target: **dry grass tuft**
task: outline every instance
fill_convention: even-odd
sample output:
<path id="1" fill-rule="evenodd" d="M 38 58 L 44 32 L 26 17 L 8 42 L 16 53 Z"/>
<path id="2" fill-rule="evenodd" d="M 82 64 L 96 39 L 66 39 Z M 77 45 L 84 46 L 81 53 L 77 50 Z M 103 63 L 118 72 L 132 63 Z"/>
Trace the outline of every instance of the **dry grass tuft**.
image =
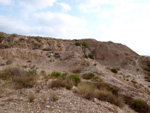
<path id="1" fill-rule="evenodd" d="M 87 83 L 83 82 L 78 85 L 77 90 L 78 94 L 87 99 L 92 99 L 94 97 L 94 93 L 93 93 L 95 89 L 92 87 L 93 86 Z"/>
<path id="2" fill-rule="evenodd" d="M 77 74 L 82 72 L 83 68 L 84 67 L 80 64 L 81 65 L 76 65 L 78 66 L 74 67 L 74 69 L 72 69 L 72 72 Z"/>
<path id="3" fill-rule="evenodd" d="M 56 102 L 59 98 L 56 93 L 52 92 L 54 93 L 49 94 L 51 95 L 51 100 L 55 102 L 55 100 Z"/>
<path id="4" fill-rule="evenodd" d="M 17 76 L 13 78 L 13 80 L 15 83 L 15 88 L 18 89 L 25 88 L 29 88 L 33 87 L 36 82 L 36 77 L 32 75 L 28 75 L 26 76 Z"/>
<path id="5" fill-rule="evenodd" d="M 23 76 L 27 75 L 27 72 L 24 70 L 18 67 L 8 67 L 6 68 L 1 71 L 0 72 L 0 78 L 4 80 L 8 80 L 12 79 L 16 76 Z"/>
<path id="6" fill-rule="evenodd" d="M 18 89 L 24 88 L 33 87 L 36 82 L 37 76 L 36 72 L 37 71 L 33 70 L 26 71 L 21 68 L 17 67 L 8 67 L 6 68 L 1 71 L 0 72 L 0 78 L 4 80 L 8 80 L 13 82 L 15 84 L 15 88 Z"/>
<path id="7" fill-rule="evenodd" d="M 70 79 L 68 78 L 64 79 L 66 80 L 62 79 L 58 78 L 60 79 L 53 80 L 50 85 L 49 87 L 54 88 L 59 88 L 63 87 L 70 90 L 70 88 L 71 90 L 74 85 L 74 82 Z"/>
<path id="8" fill-rule="evenodd" d="M 29 102 L 33 102 L 35 99 L 35 95 L 32 93 L 31 92 L 28 96 L 28 100 Z"/>
<path id="9" fill-rule="evenodd" d="M 95 93 L 95 97 L 102 101 L 105 101 L 110 102 L 110 103 L 115 105 L 121 107 L 123 103 L 123 101 L 111 92 L 107 90 L 97 90 Z"/>
<path id="10" fill-rule="evenodd" d="M 94 78 L 95 74 L 94 76 L 94 73 L 86 73 L 82 75 L 82 78 L 85 79 L 90 79 Z"/>

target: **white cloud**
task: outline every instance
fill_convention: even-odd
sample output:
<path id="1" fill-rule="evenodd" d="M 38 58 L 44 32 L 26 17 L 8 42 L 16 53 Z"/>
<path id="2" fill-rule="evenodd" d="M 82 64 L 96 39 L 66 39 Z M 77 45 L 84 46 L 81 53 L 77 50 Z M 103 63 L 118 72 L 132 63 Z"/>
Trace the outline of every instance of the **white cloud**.
<path id="1" fill-rule="evenodd" d="M 52 32 L 51 32 L 55 37 L 68 38 L 74 37 L 75 38 L 77 36 L 84 34 L 86 31 L 87 30 L 83 27 L 88 24 L 87 23 L 84 19 L 83 19 L 73 16 L 67 14 L 57 13 L 48 12 L 46 13 L 35 13 L 35 15 L 34 15 L 36 19 L 37 24 L 39 24 L 39 26 L 46 28 L 51 29 Z"/>
<path id="2" fill-rule="evenodd" d="M 145 10 L 141 11 L 138 12 L 133 14 L 133 13 L 126 15 L 127 12 L 120 15 L 116 15 L 118 16 L 118 18 L 114 18 L 111 25 L 103 24 L 100 25 L 100 30 L 102 31 L 101 38 L 100 40 L 107 41 L 111 40 L 112 41 L 121 43 L 125 44 L 134 50 L 138 53 L 141 54 L 146 55 L 150 54 L 150 51 L 148 50 L 150 47 L 149 43 L 150 41 L 150 35 L 149 31 L 150 27 L 150 13 L 149 15 L 150 7 L 148 11 L 148 9 L 144 6 L 143 7 L 143 8 L 145 7 Z M 142 5 L 140 6 L 141 8 L 142 6 Z"/>
<path id="3" fill-rule="evenodd" d="M 115 2 L 120 0 L 84 0 L 85 1 L 81 0 L 75 0 L 77 4 L 78 3 L 79 3 L 78 6 L 79 9 L 84 12 L 97 12 L 101 11 L 102 8 L 100 7 L 103 5 L 107 5 L 105 4 L 109 5 L 120 4 L 117 2 Z M 122 1 L 124 0 L 121 0 Z"/>
<path id="4" fill-rule="evenodd" d="M 71 11 L 72 7 L 68 4 L 64 3 L 58 3 L 63 9 L 65 11 Z"/>
<path id="5" fill-rule="evenodd" d="M 132 2 L 136 0 L 75 0 L 76 2 L 77 4 L 78 2 L 78 7 L 81 11 L 86 12 L 97 12 L 101 11 L 102 7 L 101 9 L 101 6 L 106 5 L 117 6 L 118 5 L 127 4 Z"/>
<path id="6" fill-rule="evenodd" d="M 110 16 L 110 12 L 106 10 L 102 10 L 100 14 L 98 14 L 98 17 L 101 18 L 106 18 Z"/>
<path id="7" fill-rule="evenodd" d="M 11 0 L 0 0 L 0 4 L 4 5 L 8 5 L 11 4 Z"/>
<path id="8" fill-rule="evenodd" d="M 0 16 L 0 30 L 3 32 L 10 33 L 14 33 L 26 35 L 34 35 L 52 37 L 69 39 L 72 38 L 82 38 L 82 35 L 88 31 L 84 28 L 87 24 L 87 22 L 83 19 L 73 16 L 67 14 L 57 13 L 48 12 L 46 13 L 35 13 L 32 18 L 29 23 L 29 20 L 28 22 L 23 20 L 15 19 L 4 16 Z M 30 23 L 31 21 L 32 23 L 32 24 Z"/>
<path id="9" fill-rule="evenodd" d="M 4 16 L 0 16 L 0 27 L 1 31 L 11 33 L 16 33 L 16 31 L 21 34 L 21 33 L 25 33 L 29 32 L 30 28 L 29 30 L 29 26 L 28 26 L 21 21 L 19 20 L 15 20 L 11 18 Z"/>
<path id="10" fill-rule="evenodd" d="M 20 4 L 21 5 L 27 8 L 32 9 L 40 9 L 48 7 L 52 7 L 56 1 L 57 0 L 24 0 L 22 1 L 18 1 Z"/>

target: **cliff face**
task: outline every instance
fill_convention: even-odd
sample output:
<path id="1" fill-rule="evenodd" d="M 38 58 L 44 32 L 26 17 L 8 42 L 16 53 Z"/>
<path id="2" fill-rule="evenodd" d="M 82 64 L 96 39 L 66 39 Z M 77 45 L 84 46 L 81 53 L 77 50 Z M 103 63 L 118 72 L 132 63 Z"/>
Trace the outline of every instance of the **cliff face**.
<path id="1" fill-rule="evenodd" d="M 66 40 L 50 38 L 23 36 L 14 34 L 10 34 L 0 33 L 0 70 L 8 66 L 18 66 L 22 67 L 26 69 L 35 69 L 39 72 L 44 70 L 48 73 L 53 71 L 57 71 L 69 73 L 77 73 L 81 74 L 88 73 L 92 72 L 99 76 L 107 82 L 118 88 L 121 95 L 127 95 L 130 97 L 138 97 L 150 102 L 149 92 L 150 92 L 149 86 L 150 76 L 150 64 L 149 66 L 150 61 L 150 57 L 142 57 L 126 46 L 121 44 L 110 42 L 101 42 L 93 39 L 73 40 Z M 86 42 L 89 46 L 89 48 L 85 48 L 85 52 L 87 56 L 90 54 L 93 56 L 91 58 L 85 58 L 82 46 L 77 45 L 77 43 L 81 43 Z M 116 75 L 111 71 L 112 69 L 117 71 Z"/>

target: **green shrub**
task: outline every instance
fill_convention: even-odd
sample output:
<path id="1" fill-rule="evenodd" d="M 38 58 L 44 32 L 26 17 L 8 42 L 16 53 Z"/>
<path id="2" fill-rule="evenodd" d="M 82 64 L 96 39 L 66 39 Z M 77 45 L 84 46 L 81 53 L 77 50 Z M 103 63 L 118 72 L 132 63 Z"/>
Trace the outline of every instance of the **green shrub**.
<path id="1" fill-rule="evenodd" d="M 61 77 L 60 75 L 61 78 L 65 78 L 67 74 L 68 73 L 61 73 Z"/>
<path id="2" fill-rule="evenodd" d="M 73 74 L 69 76 L 70 79 L 74 81 L 75 85 L 77 85 L 81 80 L 79 75 L 77 74 Z"/>
<path id="3" fill-rule="evenodd" d="M 54 70 L 51 74 L 51 77 L 58 78 L 58 77 L 63 78 L 65 78 L 67 74 L 68 73 L 63 73 L 55 71 Z"/>
<path id="4" fill-rule="evenodd" d="M 28 73 L 28 75 L 37 75 L 37 71 L 35 70 L 29 70 Z"/>
<path id="5" fill-rule="evenodd" d="M 57 77 L 56 78 L 61 76 L 61 74 L 62 73 L 58 72 L 55 71 L 51 73 L 52 78 L 53 77 Z"/>
<path id="6" fill-rule="evenodd" d="M 82 78 L 85 79 L 90 79 L 94 78 L 95 74 L 94 76 L 94 73 L 86 73 L 82 75 Z"/>
<path id="7" fill-rule="evenodd" d="M 94 59 L 94 55 L 93 54 L 89 54 L 88 57 L 92 59 Z"/>
<path id="8" fill-rule="evenodd" d="M 150 113 L 150 107 L 144 100 L 140 99 L 134 99 L 131 105 L 131 108 L 140 113 Z"/>
<path id="9" fill-rule="evenodd" d="M 12 64 L 14 62 L 11 60 L 7 60 L 6 63 L 8 65 Z"/>
<path id="10" fill-rule="evenodd" d="M 112 68 L 111 71 L 114 73 L 118 73 L 118 70 L 116 68 Z"/>
<path id="11" fill-rule="evenodd" d="M 82 44 L 80 42 L 76 42 L 75 44 L 76 46 L 80 46 Z"/>

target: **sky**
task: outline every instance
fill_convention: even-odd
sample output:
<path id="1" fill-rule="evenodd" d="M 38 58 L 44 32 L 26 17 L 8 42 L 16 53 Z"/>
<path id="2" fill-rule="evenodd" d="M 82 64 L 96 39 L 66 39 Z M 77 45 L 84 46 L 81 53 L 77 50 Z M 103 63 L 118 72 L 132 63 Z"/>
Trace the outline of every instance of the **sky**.
<path id="1" fill-rule="evenodd" d="M 142 55 L 150 55 L 150 0 L 0 0 L 0 31 L 11 34 L 14 33 L 22 35 L 35 36 L 51 37 L 65 39 L 76 39 L 91 38 L 95 39 L 99 41 L 112 41 L 117 43 L 121 43 L 129 47 L 139 54 Z"/>

